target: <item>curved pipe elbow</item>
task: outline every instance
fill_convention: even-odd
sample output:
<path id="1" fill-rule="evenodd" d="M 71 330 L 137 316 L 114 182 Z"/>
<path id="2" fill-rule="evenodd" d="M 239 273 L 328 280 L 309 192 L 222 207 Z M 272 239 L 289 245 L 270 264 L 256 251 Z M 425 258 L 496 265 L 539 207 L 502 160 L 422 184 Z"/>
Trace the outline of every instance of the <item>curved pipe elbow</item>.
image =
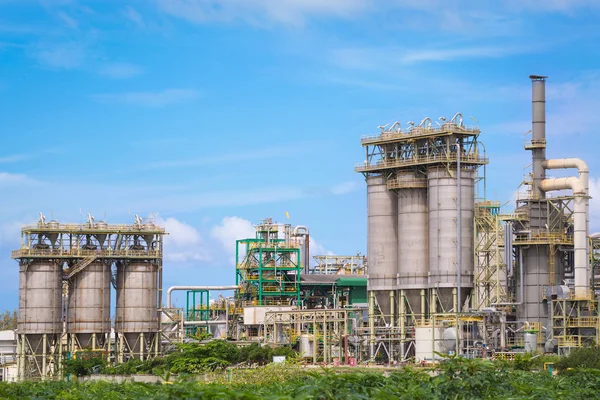
<path id="1" fill-rule="evenodd" d="M 568 177 L 566 178 L 560 178 L 546 179 L 541 182 L 541 190 L 545 192 L 563 190 L 572 189 L 574 195 L 586 195 L 586 191 L 585 186 L 582 181 L 578 178 L 574 177 Z"/>
<path id="2" fill-rule="evenodd" d="M 542 164 L 543 168 L 548 169 L 560 169 L 577 168 L 580 173 L 589 173 L 589 169 L 587 164 L 584 160 L 577 158 L 565 158 L 561 159 L 555 159 L 545 160 Z"/>
<path id="3" fill-rule="evenodd" d="M 293 235 L 301 235 L 303 234 L 308 235 L 309 233 L 308 227 L 304 226 L 295 226 L 293 230 Z M 303 232 L 299 233 L 298 230 L 303 230 Z"/>

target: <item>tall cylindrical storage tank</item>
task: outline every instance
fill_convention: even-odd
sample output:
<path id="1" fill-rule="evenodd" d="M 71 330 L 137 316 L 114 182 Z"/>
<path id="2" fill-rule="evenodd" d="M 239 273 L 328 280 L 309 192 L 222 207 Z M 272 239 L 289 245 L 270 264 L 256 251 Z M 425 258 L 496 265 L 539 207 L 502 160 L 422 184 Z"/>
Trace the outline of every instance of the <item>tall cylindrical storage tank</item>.
<path id="1" fill-rule="evenodd" d="M 71 278 L 69 285 L 67 324 L 67 332 L 76 336 L 78 340 L 78 345 L 83 348 L 92 348 L 92 335 L 96 334 L 95 342 L 96 348 L 103 346 L 105 337 L 111 331 L 110 308 L 110 281 L 111 275 L 110 266 L 101 261 L 97 261 L 92 263 Z"/>
<path id="2" fill-rule="evenodd" d="M 117 269 L 117 278 L 115 331 L 120 334 L 127 340 L 128 346 L 133 353 L 138 353 L 140 349 L 139 334 L 144 333 L 144 340 L 149 343 L 159 331 L 158 308 L 159 301 L 158 296 L 158 268 L 156 264 L 148 261 L 136 261 L 118 263 Z"/>
<path id="3" fill-rule="evenodd" d="M 438 298 L 444 311 L 450 311 L 453 307 L 453 289 L 458 287 L 458 253 L 457 248 L 458 238 L 457 227 L 458 181 L 456 177 L 457 171 L 450 171 L 442 167 L 430 167 L 428 171 L 429 234 L 429 288 L 438 290 Z M 473 286 L 474 273 L 474 187 L 475 171 L 468 169 L 461 169 L 461 200 L 461 295 L 460 304 L 464 303 Z"/>
<path id="4" fill-rule="evenodd" d="M 63 329 L 62 322 L 62 266 L 54 260 L 37 260 L 30 263 L 20 263 L 19 270 L 19 296 L 18 329 L 19 334 L 26 334 L 32 349 L 38 349 L 39 353 L 43 353 L 39 346 L 43 335 L 61 334 Z"/>
<path id="5" fill-rule="evenodd" d="M 420 185 L 413 172 L 398 172 L 397 180 L 403 183 L 397 193 L 398 215 L 397 221 L 398 225 L 398 261 L 399 289 L 404 289 L 404 293 L 414 314 L 419 315 L 427 310 L 421 310 L 421 302 L 420 295 L 422 289 L 428 289 L 429 252 L 428 248 L 429 234 L 428 228 L 429 222 L 427 195 L 427 188 Z"/>
<path id="6" fill-rule="evenodd" d="M 395 193 L 387 189 L 386 179 L 381 175 L 372 175 L 367 177 L 367 201 L 368 215 L 367 234 L 368 238 L 367 249 L 369 266 L 368 277 L 368 290 L 375 291 L 377 301 L 384 315 L 390 315 L 390 308 L 389 291 L 397 289 L 397 259 L 398 255 L 397 228 L 397 199 Z"/>

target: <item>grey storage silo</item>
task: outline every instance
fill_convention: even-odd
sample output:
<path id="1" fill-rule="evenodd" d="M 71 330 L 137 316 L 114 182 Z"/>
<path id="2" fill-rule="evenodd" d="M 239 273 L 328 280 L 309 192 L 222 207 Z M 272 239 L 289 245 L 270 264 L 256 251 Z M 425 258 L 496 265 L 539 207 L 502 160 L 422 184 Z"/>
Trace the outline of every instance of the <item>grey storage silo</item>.
<path id="1" fill-rule="evenodd" d="M 368 214 L 367 233 L 368 239 L 367 248 L 369 269 L 368 274 L 368 290 L 376 292 L 376 298 L 383 315 L 390 315 L 390 309 L 389 290 L 397 290 L 397 262 L 398 258 L 397 211 L 397 198 L 395 192 L 387 190 L 387 183 L 384 175 L 371 175 L 366 178 L 367 186 L 367 202 Z"/>
<path id="2" fill-rule="evenodd" d="M 128 346 L 133 353 L 139 353 L 141 345 L 140 339 L 142 334 L 146 343 L 151 342 L 159 330 L 158 309 L 159 305 L 158 292 L 158 268 L 155 262 L 139 260 L 133 260 L 129 262 L 121 262 L 117 264 L 116 312 L 115 331 L 126 339 Z"/>
<path id="3" fill-rule="evenodd" d="M 110 296 L 111 276 L 110 265 L 98 260 L 89 265 L 70 279 L 69 284 L 67 332 L 77 337 L 79 348 L 102 347 L 107 334 L 111 332 L 110 307 Z M 91 337 L 95 336 L 94 342 Z"/>
<path id="4" fill-rule="evenodd" d="M 54 260 L 35 260 L 28 264 L 21 262 L 19 266 L 19 307 L 17 327 L 19 334 L 25 334 L 32 350 L 40 354 L 44 351 L 40 348 L 43 335 L 59 335 L 63 332 L 62 315 L 62 266 Z M 48 342 L 47 346 L 52 345 Z"/>
<path id="5" fill-rule="evenodd" d="M 401 187 L 397 192 L 398 216 L 397 220 L 398 226 L 398 268 L 399 282 L 398 289 L 403 289 L 412 311 L 417 316 L 427 311 L 421 309 L 421 290 L 428 288 L 429 253 L 428 245 L 429 237 L 429 219 L 426 181 L 424 177 L 418 179 L 414 172 L 398 172 L 396 178 Z"/>
<path id="6" fill-rule="evenodd" d="M 453 289 L 458 288 L 458 253 L 457 248 L 458 238 L 457 225 L 458 217 L 457 212 L 458 192 L 456 170 L 452 171 L 442 167 L 429 167 L 428 172 L 429 235 L 429 288 L 438 289 L 439 301 L 443 309 L 437 312 L 448 311 L 453 308 Z M 475 171 L 468 169 L 461 169 L 461 238 L 462 242 L 461 251 L 461 294 L 460 305 L 464 303 L 473 286 L 474 273 L 474 187 Z"/>

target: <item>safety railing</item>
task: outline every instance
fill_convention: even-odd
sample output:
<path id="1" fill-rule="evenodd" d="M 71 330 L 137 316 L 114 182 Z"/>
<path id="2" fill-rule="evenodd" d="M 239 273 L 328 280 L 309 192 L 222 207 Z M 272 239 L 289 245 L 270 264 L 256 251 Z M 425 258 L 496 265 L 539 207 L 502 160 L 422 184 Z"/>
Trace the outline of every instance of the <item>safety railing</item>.
<path id="1" fill-rule="evenodd" d="M 430 155 L 416 156 L 405 159 L 395 159 L 379 161 L 371 164 L 369 163 L 362 163 L 355 164 L 355 172 L 361 172 L 374 171 L 383 169 L 398 168 L 409 166 L 418 165 L 442 163 L 452 163 L 458 160 L 456 153 L 451 153 L 449 154 Z M 462 154 L 460 158 L 462 164 L 475 164 L 479 165 L 488 163 L 488 158 L 473 154 Z"/>
<path id="2" fill-rule="evenodd" d="M 567 327 L 572 328 L 576 328 L 583 327 L 581 328 L 592 327 L 596 327 L 598 324 L 598 318 L 596 317 L 573 317 L 567 319 Z"/>
<path id="3" fill-rule="evenodd" d="M 423 136 L 427 136 L 443 134 L 452 134 L 452 133 L 477 135 L 481 132 L 479 127 L 469 127 L 456 125 L 456 124 L 447 123 L 439 127 L 414 127 L 406 131 L 385 131 L 378 135 L 363 135 L 361 138 L 361 143 L 364 144 L 380 141 L 385 141 L 402 139 L 407 138 L 413 138 Z"/>
<path id="4" fill-rule="evenodd" d="M 515 244 L 537 244 L 556 243 L 554 244 L 563 243 L 573 243 L 573 235 L 568 235 L 563 233 L 557 232 L 533 231 L 529 233 L 517 234 L 512 242 Z"/>
<path id="5" fill-rule="evenodd" d="M 22 226 L 22 232 L 59 232 L 72 233 L 87 232 L 96 234 L 101 233 L 139 232 L 150 233 L 165 233 L 165 228 L 152 224 L 133 225 L 121 224 L 99 225 L 91 226 L 88 224 L 73 224 L 50 223 L 46 224 L 41 224 Z"/>
<path id="6" fill-rule="evenodd" d="M 395 189 L 416 188 L 427 188 L 427 178 L 414 178 L 406 179 L 392 178 L 387 181 L 387 189 Z"/>
<path id="7" fill-rule="evenodd" d="M 529 150 L 539 148 L 546 148 L 546 140 L 542 139 L 532 139 L 534 140 L 526 141 L 524 146 L 526 150 Z"/>
<path id="8" fill-rule="evenodd" d="M 581 336 L 569 335 L 565 335 L 563 336 L 554 336 L 557 340 L 559 348 L 560 347 L 581 347 L 583 342 Z"/>
<path id="9" fill-rule="evenodd" d="M 290 305 L 288 300 L 250 300 L 246 301 L 243 301 L 242 304 L 243 307 L 262 306 L 286 306 Z"/>
<path id="10" fill-rule="evenodd" d="M 110 248 L 104 249 L 97 249 L 93 250 L 77 248 L 69 249 L 51 249 L 29 248 L 22 248 L 11 252 L 11 257 L 15 259 L 20 258 L 82 258 L 94 256 L 98 258 L 162 258 L 162 251 L 158 250 L 144 250 L 122 249 L 115 250 Z"/>

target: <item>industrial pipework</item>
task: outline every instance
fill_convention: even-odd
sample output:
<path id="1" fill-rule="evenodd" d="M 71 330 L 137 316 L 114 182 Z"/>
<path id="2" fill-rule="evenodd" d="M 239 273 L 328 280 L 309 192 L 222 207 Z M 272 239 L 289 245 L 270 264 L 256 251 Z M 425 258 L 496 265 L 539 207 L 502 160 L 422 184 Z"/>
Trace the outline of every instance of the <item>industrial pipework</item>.
<path id="1" fill-rule="evenodd" d="M 231 285 L 229 286 L 174 286 L 170 287 L 167 291 L 167 296 L 166 307 L 167 309 L 171 308 L 171 297 L 173 291 L 188 290 L 198 290 L 217 291 L 236 290 L 240 287 L 236 285 Z"/>

